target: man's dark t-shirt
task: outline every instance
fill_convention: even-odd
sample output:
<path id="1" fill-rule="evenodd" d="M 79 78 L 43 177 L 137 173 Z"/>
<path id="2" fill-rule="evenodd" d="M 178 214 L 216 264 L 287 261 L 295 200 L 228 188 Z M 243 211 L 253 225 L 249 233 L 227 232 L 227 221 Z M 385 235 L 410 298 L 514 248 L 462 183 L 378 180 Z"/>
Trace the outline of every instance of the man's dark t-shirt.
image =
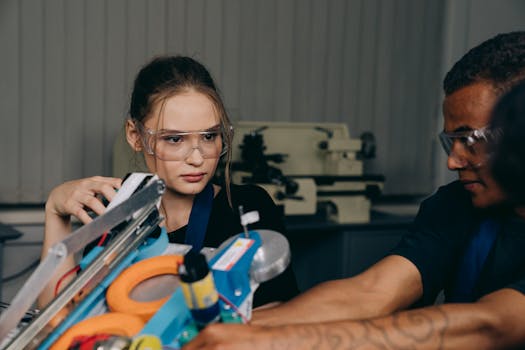
<path id="1" fill-rule="evenodd" d="M 424 201 L 409 232 L 391 252 L 391 254 L 403 256 L 415 264 L 421 274 L 424 294 L 416 306 L 428 305 L 432 304 L 441 290 L 445 290 L 445 297 L 450 294 L 456 280 L 459 263 L 472 235 L 476 233 L 483 219 L 490 218 L 497 222 L 498 228 L 496 239 L 486 259 L 474 289 L 474 296 L 476 300 L 485 295 L 503 288 L 511 288 L 525 294 L 525 220 L 517 217 L 513 211 L 504 209 L 480 210 L 473 207 L 470 195 L 463 187 L 460 182 L 456 181 L 440 188 L 436 193 Z"/>

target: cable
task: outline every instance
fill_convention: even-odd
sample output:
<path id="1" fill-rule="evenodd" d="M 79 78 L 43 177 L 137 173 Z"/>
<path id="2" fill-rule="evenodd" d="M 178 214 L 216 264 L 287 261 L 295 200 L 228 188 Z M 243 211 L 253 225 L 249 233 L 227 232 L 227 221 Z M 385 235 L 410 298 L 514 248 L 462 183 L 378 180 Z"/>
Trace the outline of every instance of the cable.
<path id="1" fill-rule="evenodd" d="M 1 282 L 4 283 L 9 282 L 18 278 L 19 278 L 27 273 L 39 265 L 40 261 L 40 259 L 36 259 L 38 260 L 33 261 L 30 265 L 20 271 L 15 273 L 11 275 L 1 279 Z"/>
<path id="2" fill-rule="evenodd" d="M 98 246 L 102 246 L 104 243 L 108 235 L 108 232 L 105 232 L 101 237 L 98 243 L 97 244 Z"/>
<path id="3" fill-rule="evenodd" d="M 64 279 L 68 276 L 79 271 L 80 270 L 80 266 L 78 265 L 68 271 L 60 278 L 56 284 L 54 291 L 54 295 L 56 296 L 58 294 L 59 288 Z"/>

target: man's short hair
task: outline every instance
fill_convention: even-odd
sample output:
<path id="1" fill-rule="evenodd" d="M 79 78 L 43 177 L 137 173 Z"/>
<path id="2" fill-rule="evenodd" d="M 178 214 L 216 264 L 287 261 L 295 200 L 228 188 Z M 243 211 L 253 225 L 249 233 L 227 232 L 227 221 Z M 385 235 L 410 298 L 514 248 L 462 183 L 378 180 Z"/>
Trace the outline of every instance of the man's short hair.
<path id="1" fill-rule="evenodd" d="M 517 31 L 497 35 L 473 48 L 464 55 L 452 68 L 446 75 L 443 84 L 443 88 L 446 95 L 449 95 L 466 86 L 479 82 L 484 82 L 493 85 L 497 92 L 501 94 L 507 91 L 518 82 L 525 79 L 525 31 Z"/>

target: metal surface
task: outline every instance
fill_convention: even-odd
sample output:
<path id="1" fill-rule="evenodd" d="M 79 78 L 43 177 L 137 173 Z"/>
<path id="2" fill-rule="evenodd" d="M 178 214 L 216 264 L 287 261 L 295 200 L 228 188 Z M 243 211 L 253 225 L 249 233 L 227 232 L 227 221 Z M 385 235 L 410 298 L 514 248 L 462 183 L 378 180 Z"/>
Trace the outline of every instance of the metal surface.
<path id="1" fill-rule="evenodd" d="M 165 188 L 164 183 L 160 180 L 156 180 L 118 206 L 79 229 L 51 248 L 49 253 L 13 300 L 11 306 L 0 318 L 0 338 L 4 337 L 9 331 L 15 327 L 49 281 L 53 275 L 57 266 L 70 254 L 77 252 L 90 242 L 116 226 L 129 220 L 127 226 L 119 233 L 93 262 L 54 299 L 29 326 L 22 331 L 6 348 L 10 350 L 22 349 L 29 345 L 34 347 L 35 339 L 43 339 L 52 329 L 47 324 L 60 312 L 65 309 L 69 302 L 82 291 L 84 296 L 132 251 L 136 248 L 155 227 L 160 220 L 159 216 L 151 222 L 144 224 L 147 219 L 156 209 L 156 205 Z"/>
<path id="2" fill-rule="evenodd" d="M 253 281 L 259 283 L 265 282 L 275 277 L 284 271 L 291 261 L 291 254 L 288 240 L 280 233 L 275 231 L 262 229 L 260 230 L 255 230 L 260 236 L 262 244 L 255 254 L 250 269 L 250 276 Z M 228 246 L 233 240 L 238 238 L 238 236 L 233 236 L 222 243 L 216 251 L 217 253 Z"/>
<path id="3" fill-rule="evenodd" d="M 257 230 L 262 240 L 262 244 L 255 254 L 250 270 L 250 277 L 256 282 L 260 283 L 265 282 L 275 277 L 283 272 L 289 264 L 291 260 L 291 255 L 288 240 L 281 234 L 275 231 L 267 230 Z"/>

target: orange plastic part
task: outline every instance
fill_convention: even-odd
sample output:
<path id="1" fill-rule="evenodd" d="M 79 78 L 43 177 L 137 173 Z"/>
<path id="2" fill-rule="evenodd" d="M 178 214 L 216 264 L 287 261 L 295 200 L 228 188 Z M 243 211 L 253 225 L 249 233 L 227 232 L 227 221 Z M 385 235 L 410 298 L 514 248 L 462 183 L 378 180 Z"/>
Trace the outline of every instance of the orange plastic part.
<path id="1" fill-rule="evenodd" d="M 109 313 L 92 317 L 78 323 L 67 330 L 50 348 L 50 350 L 63 350 L 68 348 L 74 338 L 78 336 L 88 336 L 101 333 L 130 337 L 132 337 L 139 333 L 146 323 L 139 317 L 134 315 L 119 313 Z"/>
<path id="2" fill-rule="evenodd" d="M 122 272 L 109 287 L 106 294 L 106 299 L 108 307 L 112 311 L 132 314 L 141 317 L 144 322 L 148 321 L 169 298 L 169 296 L 159 299 L 147 302 L 142 302 L 131 299 L 130 296 L 131 291 L 140 283 L 152 277 L 169 274 L 177 275 L 179 266 L 183 261 L 183 256 L 175 255 L 167 255 L 163 256 L 157 256 L 140 261 L 132 265 Z"/>

